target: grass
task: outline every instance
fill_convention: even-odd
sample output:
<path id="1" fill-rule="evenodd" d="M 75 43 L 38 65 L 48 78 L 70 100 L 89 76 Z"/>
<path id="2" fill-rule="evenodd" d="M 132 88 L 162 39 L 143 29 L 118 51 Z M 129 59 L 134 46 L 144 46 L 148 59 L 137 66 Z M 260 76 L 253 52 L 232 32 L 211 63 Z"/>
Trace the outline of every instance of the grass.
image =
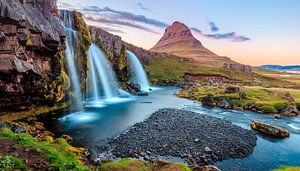
<path id="1" fill-rule="evenodd" d="M 139 160 L 134 160 L 127 158 L 125 158 L 115 162 L 106 163 L 100 166 L 99 171 L 191 171 L 191 169 L 189 167 L 182 163 L 164 163 L 163 165 L 154 163 L 152 166 L 150 163 L 151 162 Z"/>
<path id="2" fill-rule="evenodd" d="M 272 170 L 274 171 L 300 171 L 300 167 L 292 167 L 288 166 L 284 166 L 277 169 Z"/>
<path id="3" fill-rule="evenodd" d="M 184 78 L 183 77 L 185 73 L 195 74 L 218 75 L 227 77 L 237 81 L 241 81 L 243 85 L 255 86 L 268 85 L 268 87 L 274 87 L 295 88 L 300 88 L 300 84 L 294 82 L 290 82 L 281 78 L 267 76 L 269 75 L 265 74 L 270 72 L 268 71 L 262 71 L 254 68 L 254 72 L 249 74 L 242 72 L 236 72 L 220 67 L 206 67 L 194 62 L 188 61 L 180 61 L 179 59 L 171 58 L 167 58 L 153 57 L 145 67 L 145 69 L 149 76 L 150 81 L 154 83 L 175 81 L 179 81 L 183 82 Z M 258 80 L 257 82 L 253 81 L 254 79 Z"/>
<path id="4" fill-rule="evenodd" d="M 40 152 L 43 157 L 49 162 L 49 168 L 51 168 L 55 170 L 59 170 L 64 171 L 71 170 L 86 171 L 90 170 L 89 168 L 81 165 L 77 158 L 76 154 L 72 151 L 74 147 L 72 147 L 63 139 L 57 139 L 53 142 L 46 141 L 40 142 L 35 141 L 29 134 L 17 134 L 8 129 L 0 129 L 0 141 L 4 139 L 8 139 L 13 141 L 16 146 L 27 148 L 31 148 L 36 150 Z"/>
<path id="5" fill-rule="evenodd" d="M 124 171 L 128 170 L 133 171 L 149 171 L 151 170 L 151 166 L 149 162 L 145 161 L 138 160 L 134 160 L 127 158 L 125 158 L 118 161 L 119 162 L 114 162 L 106 163 L 100 166 L 99 171 Z"/>
<path id="6" fill-rule="evenodd" d="M 18 169 L 24 171 L 25 171 L 29 170 L 25 163 L 20 159 L 16 157 L 8 155 L 6 156 L 1 160 L 0 161 L 0 170 L 5 171 L 17 170 Z"/>
<path id="7" fill-rule="evenodd" d="M 200 101 L 206 96 L 209 94 L 212 94 L 216 97 L 221 97 L 227 99 L 235 105 L 241 107 L 249 105 L 254 103 L 262 107 L 262 112 L 265 113 L 277 113 L 284 109 L 289 103 L 284 97 L 288 91 L 295 100 L 298 107 L 300 107 L 300 90 L 279 89 L 259 87 L 243 86 L 240 87 L 240 91 L 245 93 L 246 95 L 246 99 L 240 99 L 239 95 L 240 94 L 236 93 L 231 94 L 225 93 L 225 87 L 219 87 L 206 86 L 202 87 L 196 87 L 192 98 Z"/>

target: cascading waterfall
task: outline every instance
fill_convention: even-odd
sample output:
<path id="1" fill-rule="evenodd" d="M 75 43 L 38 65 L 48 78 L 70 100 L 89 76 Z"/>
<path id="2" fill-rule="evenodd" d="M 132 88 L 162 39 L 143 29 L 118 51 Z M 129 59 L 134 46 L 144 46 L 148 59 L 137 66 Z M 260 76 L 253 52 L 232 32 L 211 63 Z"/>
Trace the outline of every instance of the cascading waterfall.
<path id="1" fill-rule="evenodd" d="M 71 89 L 74 94 L 74 98 L 75 102 L 74 103 L 76 108 L 78 109 L 82 108 L 82 95 L 79 81 L 78 74 L 79 73 L 77 69 L 74 57 L 75 55 L 74 46 L 76 47 L 78 43 L 78 40 L 77 33 L 73 28 L 73 18 L 70 13 L 69 11 L 64 10 L 60 10 L 60 17 L 64 23 L 65 29 L 67 35 L 66 48 L 64 55 L 67 63 L 68 73 L 69 77 L 70 75 L 71 85 Z"/>
<path id="2" fill-rule="evenodd" d="M 131 66 L 131 68 L 133 75 L 135 83 L 139 84 L 141 87 L 141 91 L 146 92 L 150 91 L 150 87 L 148 79 L 143 67 L 136 55 L 130 51 L 127 50 L 126 52 Z"/>
<path id="3" fill-rule="evenodd" d="M 106 59 L 104 54 L 100 48 L 99 48 L 94 44 L 92 44 L 89 49 L 88 54 L 89 64 L 90 69 L 88 81 L 89 86 L 91 87 L 88 94 L 90 98 L 97 101 L 98 100 L 102 98 L 107 99 L 111 99 L 119 96 L 119 87 L 116 78 L 115 74 L 108 60 Z"/>

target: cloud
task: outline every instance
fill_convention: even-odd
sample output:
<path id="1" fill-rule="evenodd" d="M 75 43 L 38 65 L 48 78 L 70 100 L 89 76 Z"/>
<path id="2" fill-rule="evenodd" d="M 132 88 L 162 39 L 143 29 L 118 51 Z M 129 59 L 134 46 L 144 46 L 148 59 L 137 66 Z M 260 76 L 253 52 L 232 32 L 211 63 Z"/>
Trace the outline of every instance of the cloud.
<path id="1" fill-rule="evenodd" d="M 120 20 L 113 20 L 102 18 L 95 17 L 89 16 L 85 16 L 85 18 L 87 21 L 91 21 L 96 22 L 103 24 L 107 24 L 118 25 L 130 27 L 138 29 L 152 33 L 157 34 L 161 34 L 159 33 L 141 25 L 136 24 L 131 22 Z"/>
<path id="2" fill-rule="evenodd" d="M 190 28 L 190 29 L 195 32 L 199 34 L 202 34 L 202 31 L 200 29 L 193 27 Z"/>
<path id="3" fill-rule="evenodd" d="M 108 7 L 100 8 L 96 6 L 75 6 L 70 4 L 64 3 L 59 3 L 59 8 L 66 8 L 70 10 L 76 10 L 82 12 L 84 16 L 87 21 L 99 23 L 110 27 L 103 28 L 109 31 L 119 33 L 124 32 L 120 29 L 114 29 L 111 27 L 124 26 L 129 27 L 141 30 L 155 34 L 162 35 L 149 26 L 160 28 L 165 28 L 170 25 L 165 22 L 161 21 L 155 19 L 149 18 L 143 15 L 139 15 L 129 12 L 117 10 L 112 9 Z M 233 42 L 243 42 L 251 40 L 248 37 L 236 34 L 235 32 L 231 32 L 222 34 L 204 34 L 200 29 L 193 27 L 189 28 L 196 33 L 205 37 L 217 40 L 227 40 Z M 212 32 L 218 31 L 219 29 L 214 22 L 209 22 L 210 27 Z"/>
<path id="4" fill-rule="evenodd" d="M 142 15 L 138 15 L 128 12 L 124 11 L 120 11 L 112 9 L 108 7 L 101 8 L 94 6 L 87 6 L 89 7 L 85 7 L 80 11 L 87 12 L 94 12 L 98 14 L 99 15 L 103 15 L 103 13 L 110 13 L 110 18 L 113 19 L 119 19 L 127 20 L 135 22 L 139 22 L 142 23 L 147 24 L 158 27 L 163 27 L 163 28 L 168 26 L 168 24 L 164 22 L 149 18 L 146 17 Z"/>
<path id="5" fill-rule="evenodd" d="M 148 8 L 144 7 L 142 3 L 137 3 L 136 5 L 141 9 L 146 11 L 150 12 L 153 11 Z"/>
<path id="6" fill-rule="evenodd" d="M 215 32 L 219 30 L 219 29 L 214 22 L 208 22 L 209 26 L 210 26 L 211 32 Z"/>
<path id="7" fill-rule="evenodd" d="M 238 35 L 234 32 L 229 32 L 231 33 L 219 34 L 201 34 L 204 36 L 210 38 L 221 40 L 228 40 L 234 42 L 243 42 L 251 40 L 250 38 L 240 35 Z"/>

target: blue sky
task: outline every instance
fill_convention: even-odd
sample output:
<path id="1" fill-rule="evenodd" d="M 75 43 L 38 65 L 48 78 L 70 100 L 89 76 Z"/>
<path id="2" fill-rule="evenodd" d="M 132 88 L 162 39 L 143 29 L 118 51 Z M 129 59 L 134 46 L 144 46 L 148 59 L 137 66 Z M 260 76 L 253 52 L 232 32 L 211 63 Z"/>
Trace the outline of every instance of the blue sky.
<path id="1" fill-rule="evenodd" d="M 184 0 L 186 1 L 178 0 L 112 0 L 59 0 L 59 7 L 79 10 L 84 13 L 88 24 L 104 28 L 108 31 L 121 36 L 124 40 L 146 49 L 150 48 L 159 40 L 163 33 L 165 27 L 175 21 L 179 21 L 184 23 L 191 28 L 195 28 L 202 31 L 200 32 L 193 31 L 194 36 L 200 40 L 205 46 L 216 53 L 221 56 L 227 56 L 239 62 L 253 65 L 270 64 L 281 64 L 285 65 L 294 64 L 300 64 L 300 0 Z"/>

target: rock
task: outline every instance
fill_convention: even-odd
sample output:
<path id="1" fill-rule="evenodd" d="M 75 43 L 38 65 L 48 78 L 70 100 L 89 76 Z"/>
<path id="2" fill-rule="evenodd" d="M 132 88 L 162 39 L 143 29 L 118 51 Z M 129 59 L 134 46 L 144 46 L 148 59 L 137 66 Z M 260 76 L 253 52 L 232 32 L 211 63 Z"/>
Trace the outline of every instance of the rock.
<path id="1" fill-rule="evenodd" d="M 140 85 L 133 82 L 131 82 L 131 84 L 130 82 L 128 86 L 132 89 L 130 90 L 132 90 L 136 93 L 141 91 L 141 86 Z"/>
<path id="2" fill-rule="evenodd" d="M 246 157 L 252 152 L 253 148 L 256 144 L 256 137 L 253 131 L 247 130 L 232 124 L 228 121 L 204 115 L 200 115 L 190 111 L 171 109 L 160 109 L 143 122 L 135 124 L 127 131 L 115 138 L 111 138 L 105 143 L 97 147 L 97 153 L 102 154 L 111 153 L 117 157 L 131 156 L 136 158 L 148 156 L 152 159 L 158 156 L 171 156 L 184 158 L 191 165 L 201 165 L 212 164 L 219 160 L 223 160 L 231 158 L 235 158 Z M 151 149 L 151 154 L 143 151 Z"/>
<path id="3" fill-rule="evenodd" d="M 208 165 L 204 166 L 191 169 L 194 171 L 222 171 L 220 169 L 215 166 L 211 165 Z"/>
<path id="4" fill-rule="evenodd" d="M 51 104 L 60 101 L 56 99 L 61 99 L 64 90 L 62 90 L 57 86 L 63 82 L 60 78 L 62 65 L 61 61 L 62 57 L 62 53 L 60 53 L 64 48 L 66 34 L 63 26 L 59 18 L 53 15 L 57 13 L 56 0 L 0 0 L 0 75 L 0 108 L 5 109 L 24 110 L 32 105 Z"/>
<path id="5" fill-rule="evenodd" d="M 208 152 L 212 152 L 212 151 L 209 147 L 205 147 L 205 151 Z"/>
<path id="6" fill-rule="evenodd" d="M 264 134 L 280 138 L 289 137 L 290 135 L 290 133 L 286 130 L 277 126 L 268 124 L 262 122 L 256 121 L 252 121 L 251 126 L 251 128 L 257 131 L 264 133 Z"/>
<path id="7" fill-rule="evenodd" d="M 223 67 L 230 70 L 238 72 L 241 72 L 248 73 L 248 74 L 252 72 L 252 67 L 248 65 L 239 64 L 235 63 L 236 64 L 224 64 L 224 65 Z"/>
<path id="8" fill-rule="evenodd" d="M 64 139 L 69 143 L 70 143 L 74 140 L 73 139 L 71 136 L 64 134 L 60 137 Z"/>
<path id="9" fill-rule="evenodd" d="M 215 106 L 214 95 L 210 94 L 209 94 L 201 100 L 202 104 L 205 106 Z"/>
<path id="10" fill-rule="evenodd" d="M 275 114 L 272 116 L 276 119 L 281 119 L 281 115 L 279 114 Z"/>
<path id="11" fill-rule="evenodd" d="M 281 111 L 282 116 L 283 115 L 290 116 L 297 116 L 295 115 L 299 114 L 299 110 L 297 108 L 296 104 L 292 103 L 294 104 L 290 104 Z"/>
<path id="12" fill-rule="evenodd" d="M 140 96 L 147 96 L 150 95 L 146 92 L 138 92 L 137 95 Z"/>
<path id="13" fill-rule="evenodd" d="M 240 88 L 238 87 L 227 87 L 225 91 L 225 93 L 231 94 L 238 93 L 240 92 Z"/>
<path id="14" fill-rule="evenodd" d="M 227 109 L 231 107 L 231 104 L 224 98 L 218 98 L 218 106 L 222 108 Z"/>
<path id="15" fill-rule="evenodd" d="M 0 30 L 0 42 L 4 41 L 5 39 L 5 35 L 2 30 L 1 32 Z"/>

